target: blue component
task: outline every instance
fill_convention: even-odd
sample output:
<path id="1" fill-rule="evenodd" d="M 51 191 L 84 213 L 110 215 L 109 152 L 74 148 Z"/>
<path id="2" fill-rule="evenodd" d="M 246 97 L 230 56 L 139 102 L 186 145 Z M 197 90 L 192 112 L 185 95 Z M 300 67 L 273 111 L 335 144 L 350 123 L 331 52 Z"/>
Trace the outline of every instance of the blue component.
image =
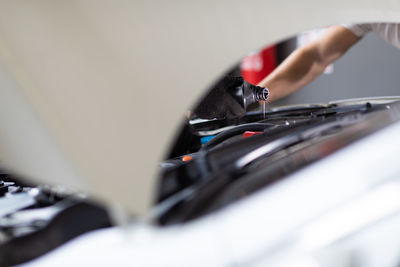
<path id="1" fill-rule="evenodd" d="M 200 138 L 200 140 L 201 144 L 205 144 L 211 140 L 211 139 L 215 137 L 215 135 L 211 135 L 209 136 L 205 136 Z"/>

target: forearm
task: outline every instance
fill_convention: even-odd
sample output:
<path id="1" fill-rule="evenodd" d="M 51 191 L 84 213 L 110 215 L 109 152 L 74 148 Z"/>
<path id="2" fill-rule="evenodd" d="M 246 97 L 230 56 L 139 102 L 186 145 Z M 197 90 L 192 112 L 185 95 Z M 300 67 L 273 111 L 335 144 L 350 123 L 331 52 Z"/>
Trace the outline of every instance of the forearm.
<path id="1" fill-rule="evenodd" d="M 333 26 L 322 36 L 317 40 L 312 43 L 293 52 L 289 57 L 258 85 L 269 89 L 270 93 L 270 97 L 268 101 L 273 101 L 285 96 L 297 90 L 306 85 L 320 75 L 326 67 L 337 59 L 347 51 L 347 49 L 357 42 L 360 38 L 342 26 Z"/>
<path id="2" fill-rule="evenodd" d="M 320 75 L 323 71 L 325 67 L 329 62 L 323 62 L 319 59 L 318 54 L 313 48 L 305 47 L 294 52 L 268 76 L 257 85 L 269 88 L 270 92 L 270 96 L 268 102 L 276 100 L 290 94 L 306 85 Z"/>

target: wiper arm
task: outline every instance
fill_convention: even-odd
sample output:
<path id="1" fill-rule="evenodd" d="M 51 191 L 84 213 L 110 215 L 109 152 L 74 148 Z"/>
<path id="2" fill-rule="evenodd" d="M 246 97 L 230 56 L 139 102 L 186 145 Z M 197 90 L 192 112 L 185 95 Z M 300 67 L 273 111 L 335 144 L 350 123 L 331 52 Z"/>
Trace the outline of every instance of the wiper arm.
<path id="1" fill-rule="evenodd" d="M 262 146 L 246 154 L 240 158 L 235 162 L 235 169 L 240 170 L 253 162 L 258 159 L 268 155 L 274 153 L 287 147 L 312 138 L 323 135 L 327 131 L 336 128 L 340 127 L 344 127 L 355 123 L 359 118 L 354 119 L 346 119 L 325 124 L 306 130 L 302 132 L 293 134 L 273 141 Z"/>

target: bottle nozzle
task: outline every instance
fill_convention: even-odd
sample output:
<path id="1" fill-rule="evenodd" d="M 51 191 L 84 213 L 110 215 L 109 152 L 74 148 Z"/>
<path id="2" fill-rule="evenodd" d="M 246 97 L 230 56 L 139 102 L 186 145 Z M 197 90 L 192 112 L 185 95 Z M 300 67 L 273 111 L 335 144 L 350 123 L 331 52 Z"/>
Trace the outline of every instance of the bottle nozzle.
<path id="1" fill-rule="evenodd" d="M 269 94 L 269 90 L 266 88 L 261 87 L 257 86 L 254 91 L 255 99 L 257 101 L 266 101 L 268 98 Z"/>

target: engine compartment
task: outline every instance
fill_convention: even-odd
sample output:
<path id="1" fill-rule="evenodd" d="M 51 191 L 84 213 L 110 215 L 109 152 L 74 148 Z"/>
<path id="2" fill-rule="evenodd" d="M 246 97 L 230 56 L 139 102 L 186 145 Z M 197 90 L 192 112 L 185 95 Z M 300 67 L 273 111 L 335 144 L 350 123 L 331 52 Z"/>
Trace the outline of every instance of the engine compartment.
<path id="1" fill-rule="evenodd" d="M 105 208 L 88 200 L 85 196 L 80 196 L 73 192 L 68 192 L 63 187 L 38 186 L 27 184 L 14 176 L 2 172 L 0 176 L 0 266 L 9 266 L 22 263 L 31 260 L 47 253 L 74 238 L 82 234 L 92 230 L 108 227 L 112 225 L 109 215 Z"/>
<path id="2" fill-rule="evenodd" d="M 356 141 L 397 121 L 399 117 L 399 104 L 394 100 L 373 99 L 354 102 L 332 103 L 324 105 L 306 105 L 295 107 L 286 107 L 270 110 L 265 114 L 260 111 L 251 112 L 241 118 L 218 120 L 206 120 L 194 119 L 186 122 L 171 149 L 167 159 L 160 163 L 160 171 L 157 200 L 150 214 L 151 220 L 154 224 L 161 226 L 180 224 L 205 216 L 229 206 L 261 189 L 280 182 L 296 172 Z M 112 222 L 105 207 L 92 202 L 87 196 L 67 191 L 61 187 L 27 184 L 21 179 L 4 171 L 0 175 L 0 266 L 8 266 L 25 262 L 44 254 L 82 234 L 93 230 L 111 226 Z"/>
<path id="3" fill-rule="evenodd" d="M 265 115 L 261 112 L 248 113 L 245 117 L 232 120 L 190 121 L 182 128 L 184 129 L 171 153 L 174 157 L 161 163 L 161 174 L 158 198 L 159 205 L 155 209 L 158 222 L 163 225 L 189 221 L 225 207 L 258 190 L 281 180 L 304 167 L 309 165 L 393 122 L 391 114 L 397 109 L 397 104 L 367 101 L 361 103 L 345 104 L 335 103 L 324 105 L 309 105 L 301 107 L 289 107 L 268 111 Z M 187 153 L 176 157 L 178 151 Z M 202 144 L 203 139 L 210 139 Z M 386 119 L 375 119 L 382 116 Z"/>

